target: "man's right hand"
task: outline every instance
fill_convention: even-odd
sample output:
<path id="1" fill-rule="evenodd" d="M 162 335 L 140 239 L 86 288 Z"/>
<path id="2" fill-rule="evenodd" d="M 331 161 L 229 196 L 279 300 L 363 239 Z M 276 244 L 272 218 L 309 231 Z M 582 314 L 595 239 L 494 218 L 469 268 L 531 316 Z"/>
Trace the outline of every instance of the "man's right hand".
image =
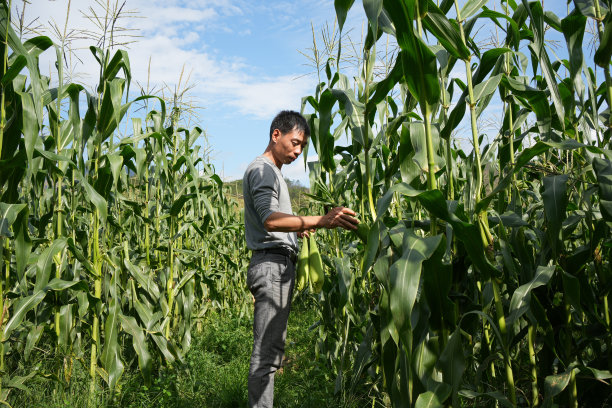
<path id="1" fill-rule="evenodd" d="M 343 228 L 349 230 L 356 230 L 359 223 L 360 221 L 353 217 L 357 214 L 352 210 L 348 208 L 344 207 L 336 207 L 328 211 L 322 218 L 322 226 L 329 229 L 338 228 Z"/>

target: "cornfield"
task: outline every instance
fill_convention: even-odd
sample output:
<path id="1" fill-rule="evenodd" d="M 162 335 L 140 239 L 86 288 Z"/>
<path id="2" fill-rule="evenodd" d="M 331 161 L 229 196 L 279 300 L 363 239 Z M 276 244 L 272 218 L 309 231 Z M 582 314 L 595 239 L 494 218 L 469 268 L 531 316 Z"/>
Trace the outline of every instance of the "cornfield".
<path id="1" fill-rule="evenodd" d="M 8 3 L 2 2 L 0 17 L 3 62 L 0 131 L 0 232 L 3 247 L 0 302 L 2 335 L 0 346 L 1 400 L 5 402 L 13 389 L 23 389 L 25 381 L 37 374 L 36 361 L 50 351 L 62 362 L 53 374 L 59 388 L 69 386 L 75 363 L 89 367 L 92 397 L 103 381 L 111 390 L 117 387 L 126 364 L 137 365 L 148 384 L 156 366 L 180 364 L 191 343 L 191 329 L 210 308 L 227 308 L 235 303 L 247 308 L 242 271 L 245 248 L 234 244 L 244 234 L 236 201 L 227 197 L 222 181 L 209 163 L 203 163 L 196 141 L 203 130 L 182 128 L 180 105 L 167 106 L 162 98 L 147 95 L 128 101 L 131 74 L 128 52 L 90 47 L 92 55 L 100 65 L 98 86 L 93 94 L 77 83 L 64 83 L 62 49 L 46 37 L 34 37 L 22 43 L 11 26 Z M 58 87 L 51 87 L 49 78 L 40 74 L 37 57 L 45 50 L 56 50 Z M 118 140 L 115 134 L 132 104 L 156 105 L 142 117 L 131 118 L 132 135 Z M 22 359 L 33 367 L 29 376 L 8 376 Z"/>
<path id="2" fill-rule="evenodd" d="M 369 231 L 361 236 L 330 233 L 324 259 L 330 273 L 319 300 L 321 322 L 317 351 L 336 369 L 336 392 L 347 395 L 364 386 L 384 395 L 382 403 L 396 407 L 487 406 L 606 406 L 610 405 L 612 369 L 610 310 L 612 161 L 610 148 L 612 84 L 610 76 L 612 17 L 609 0 L 575 0 L 564 17 L 543 9 L 543 2 L 505 0 L 494 11 L 479 0 L 434 2 L 430 0 L 362 2 L 368 29 L 358 55 L 358 73 L 352 79 L 340 72 L 342 36 L 318 58 L 321 78 L 314 94 L 303 98 L 303 111 L 308 113 L 318 160 L 309 166 L 313 198 L 324 205 L 341 205 L 358 210 Z M 503 118 L 484 144 L 482 122 L 494 97 L 503 102 Z M 479 24 L 486 22 L 503 32 L 497 44 L 481 50 L 474 39 Z M 589 24 L 595 24 L 596 51 L 593 59 L 587 58 L 583 43 Z M 553 58 L 547 39 L 553 31 L 564 37 L 567 49 L 554 53 L 567 58 Z M 468 110 L 471 148 L 465 149 L 456 136 Z M 340 32 L 353 1 L 334 1 Z M 467 83 L 450 74 L 462 69 Z"/>
<path id="3" fill-rule="evenodd" d="M 318 79 L 314 94 L 302 98 L 302 109 L 309 122 L 316 161 L 303 157 L 310 170 L 311 203 L 299 212 L 322 212 L 326 207 L 341 205 L 358 210 L 362 226 L 358 234 L 319 230 L 317 235 L 326 277 L 321 293 L 305 293 L 317 304 L 319 338 L 314 353 L 335 373 L 335 392 L 343 402 L 358 392 L 367 392 L 370 406 L 415 407 L 579 407 L 596 407 L 612 405 L 612 330 L 608 297 L 612 288 L 612 196 L 611 105 L 612 3 L 608 0 L 573 0 L 562 17 L 544 9 L 544 2 L 503 0 L 492 10 L 486 0 L 363 0 L 366 34 L 358 49 L 356 76 L 343 74 L 343 28 L 353 0 L 334 0 L 339 36 L 322 59 L 316 56 Z M 193 326 L 212 308 L 222 310 L 238 305 L 242 314 L 249 315 L 251 301 L 245 290 L 247 254 L 239 208 L 195 143 L 203 130 L 182 128 L 181 107 L 149 94 L 129 100 L 131 73 L 127 51 L 90 47 L 100 66 L 98 86 L 92 93 L 77 83 L 64 83 L 62 48 L 43 36 L 22 42 L 11 27 L 10 8 L 5 0 L 0 10 L 3 61 L 0 108 L 0 235 L 2 244 L 0 369 L 3 373 L 0 400 L 6 401 L 35 375 L 51 375 L 59 388 L 69 387 L 75 363 L 89 367 L 91 395 L 101 387 L 116 390 L 126 367 L 137 367 L 148 382 L 160 366 L 177 366 L 190 347 Z M 44 351 L 61 360 L 56 372 L 7 376 L 21 360 L 33 365 Z M 46 50 L 57 52 L 57 88 L 39 71 L 38 56 Z M 503 33 L 495 45 L 483 47 L 476 40 L 479 25 L 487 23 Z M 132 104 L 146 108 L 142 117 L 132 117 L 129 137 L 116 137 Z M 500 122 L 484 131 L 483 120 L 495 109 L 492 100 L 504 105 Z M 565 39 L 562 51 L 551 48 L 551 32 Z M 590 57 L 584 40 L 592 30 L 596 50 Z M 459 140 L 468 133 L 471 147 Z"/>

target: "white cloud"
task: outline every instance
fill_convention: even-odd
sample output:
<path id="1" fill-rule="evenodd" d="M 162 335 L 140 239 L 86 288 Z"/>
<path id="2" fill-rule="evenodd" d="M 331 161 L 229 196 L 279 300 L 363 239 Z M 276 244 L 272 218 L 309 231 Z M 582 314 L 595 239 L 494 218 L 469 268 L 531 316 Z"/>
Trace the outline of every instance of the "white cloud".
<path id="1" fill-rule="evenodd" d="M 240 15 L 251 7 L 264 8 L 268 5 L 250 5 L 241 0 L 202 0 L 198 1 L 160 0 L 131 0 L 125 5 L 125 10 L 139 10 L 138 17 L 117 22 L 138 31 L 140 37 L 137 42 L 129 45 L 129 56 L 133 79 L 142 84 L 149 82 L 151 88 L 159 89 L 165 85 L 175 86 L 184 68 L 183 82 L 189 73 L 194 86 L 191 95 L 202 99 L 203 106 L 208 103 L 223 104 L 242 113 L 258 118 L 269 118 L 281 109 L 289 107 L 300 110 L 299 102 L 302 96 L 312 91 L 312 80 L 307 78 L 293 79 L 299 75 L 267 76 L 263 77 L 252 73 L 266 67 L 252 67 L 239 57 L 208 48 L 203 42 L 203 36 L 210 27 L 222 27 L 222 16 Z M 75 52 L 83 64 L 76 67 L 76 71 L 86 75 L 77 75 L 90 89 L 94 87 L 97 79 L 98 64 L 87 48 L 92 40 L 75 40 L 73 46 L 80 49 Z M 55 22 L 63 28 L 66 10 L 67 0 L 37 0 L 37 7 L 27 9 L 26 13 L 32 18 L 37 14 Z M 69 27 L 90 27 L 90 23 L 77 8 L 88 14 L 90 6 L 100 13 L 99 6 L 92 0 L 72 2 Z M 55 60 L 55 52 L 47 51 L 41 59 L 41 67 L 52 67 Z M 240 35 L 247 35 L 250 31 L 248 27 L 243 27 Z"/>
<path id="2" fill-rule="evenodd" d="M 259 79 L 259 82 L 252 83 L 249 77 L 245 77 L 246 80 L 239 80 L 230 84 L 233 89 L 234 98 L 227 103 L 239 109 L 240 112 L 249 114 L 262 119 L 269 118 L 282 109 L 291 108 L 295 110 L 300 110 L 299 102 L 302 96 L 306 94 L 310 91 L 312 86 L 311 81 L 305 78 L 295 79 L 289 76 L 275 78 Z"/>

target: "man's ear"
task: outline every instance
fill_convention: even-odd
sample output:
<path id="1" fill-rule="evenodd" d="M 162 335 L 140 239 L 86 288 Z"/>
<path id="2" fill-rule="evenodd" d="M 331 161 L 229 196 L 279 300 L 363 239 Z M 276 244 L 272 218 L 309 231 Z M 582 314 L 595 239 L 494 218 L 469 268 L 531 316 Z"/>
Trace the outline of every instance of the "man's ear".
<path id="1" fill-rule="evenodd" d="M 278 140 L 282 135 L 281 131 L 278 129 L 274 129 L 273 131 L 271 140 L 272 140 L 275 144 Z"/>

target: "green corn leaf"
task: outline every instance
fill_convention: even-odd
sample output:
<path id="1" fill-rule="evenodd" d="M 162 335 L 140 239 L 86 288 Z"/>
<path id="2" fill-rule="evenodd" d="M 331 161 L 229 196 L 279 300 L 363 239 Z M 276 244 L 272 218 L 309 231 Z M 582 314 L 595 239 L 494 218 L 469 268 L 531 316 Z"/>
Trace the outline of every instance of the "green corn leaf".
<path id="1" fill-rule="evenodd" d="M 97 143 L 103 143 L 110 137 L 123 118 L 121 101 L 123 96 L 125 81 L 120 78 L 115 78 L 107 83 L 105 91 L 102 97 L 102 104 L 99 113 L 99 119 L 97 123 L 98 136 Z"/>
<path id="2" fill-rule="evenodd" d="M 57 154 L 50 151 L 44 150 L 44 146 L 37 146 L 33 149 L 35 149 L 35 159 L 37 156 L 41 156 L 48 160 L 51 165 L 57 164 L 61 164 L 55 162 L 65 162 L 70 165 L 74 166 L 74 164 L 69 156 L 64 154 Z M 62 165 L 65 163 L 61 163 Z"/>
<path id="3" fill-rule="evenodd" d="M 123 157 L 116 152 L 106 155 L 106 157 L 110 164 L 111 171 L 113 178 L 113 190 L 117 190 L 117 185 L 120 175 L 120 174 L 124 161 Z"/>
<path id="4" fill-rule="evenodd" d="M 440 353 L 437 339 L 424 339 L 414 348 L 413 359 L 413 366 L 416 374 L 425 388 L 429 390 L 437 390 L 439 386 L 447 389 L 445 390 L 440 390 L 436 392 L 442 392 L 442 402 L 446 399 L 452 390 L 451 386 L 447 384 L 434 381 L 432 375 Z"/>
<path id="5" fill-rule="evenodd" d="M 547 405 L 547 401 L 552 401 L 552 398 L 556 396 L 562 392 L 567 386 L 571 376 L 571 372 L 575 369 L 571 369 L 563 373 L 555 375 L 550 375 L 545 378 L 545 382 L 544 386 L 545 390 L 545 400 L 543 404 L 545 406 Z"/>
<path id="6" fill-rule="evenodd" d="M 428 307 L 432 310 L 429 320 L 430 327 L 435 330 L 440 330 L 444 327 L 452 327 L 456 324 L 454 311 L 457 306 L 448 298 L 452 285 L 452 265 L 444 261 L 444 257 L 446 249 L 446 239 L 443 237 L 435 253 L 427 260 L 423 262 L 423 292 L 427 300 Z"/>
<path id="7" fill-rule="evenodd" d="M 579 368 L 580 374 L 584 375 L 588 374 L 593 378 L 597 380 L 607 380 L 612 378 L 612 373 L 608 370 L 602 370 L 589 367 L 581 366 Z"/>
<path id="8" fill-rule="evenodd" d="M 340 298 L 339 300 L 338 307 L 343 307 L 348 304 L 352 304 L 352 296 L 353 294 L 352 289 L 354 281 L 353 275 L 351 272 L 350 263 L 350 259 L 346 257 L 339 258 L 334 256 L 333 260 L 336 268 L 338 281 L 338 286 Z"/>
<path id="9" fill-rule="evenodd" d="M 445 159 L 434 151 L 434 160 L 435 166 L 433 169 L 429 169 L 429 164 L 427 156 L 425 123 L 419 121 L 413 121 L 409 123 L 410 140 L 414 150 L 414 155 L 412 159 L 417 163 L 421 171 L 426 173 L 430 171 L 438 172 L 438 171 L 445 166 Z M 431 129 L 432 144 L 435 146 L 439 146 L 440 142 L 439 131 L 437 125 L 433 125 Z"/>
<path id="10" fill-rule="evenodd" d="M 132 338 L 132 345 L 138 356 L 138 362 L 140 370 L 147 385 L 151 384 L 152 364 L 152 359 L 147 344 L 145 335 L 143 329 L 138 324 L 135 318 L 131 316 L 127 316 L 120 314 L 119 316 L 123 330 L 129 334 Z"/>
<path id="11" fill-rule="evenodd" d="M 529 310 L 531 301 L 531 293 L 533 289 L 547 284 L 553 276 L 555 270 L 555 266 L 546 266 L 548 267 L 539 266 L 536 272 L 536 274 L 532 281 L 522 285 L 514 291 L 510 304 L 509 315 L 507 322 L 509 326 L 518 321 L 521 316 Z"/>
<path id="12" fill-rule="evenodd" d="M 27 362 L 29 359 L 29 357 L 32 351 L 37 344 L 40 339 L 44 329 L 44 325 L 38 325 L 32 327 L 27 336 L 26 340 L 26 344 L 24 350 L 24 358 Z"/>
<path id="13" fill-rule="evenodd" d="M 410 326 L 410 318 L 417 295 L 421 274 L 421 267 L 423 261 L 430 258 L 441 241 L 441 236 L 420 238 L 410 232 L 405 232 L 403 242 L 403 250 L 402 257 L 390 266 L 390 308 L 395 326 L 401 334 L 406 332 Z"/>
<path id="14" fill-rule="evenodd" d="M 161 333 L 161 328 L 158 323 L 157 323 L 162 316 L 158 314 L 154 314 L 144 305 L 140 301 L 136 299 L 134 303 L 135 308 L 149 335 L 150 335 L 167 362 L 171 364 L 180 357 L 176 351 Z"/>
<path id="15" fill-rule="evenodd" d="M 418 100 L 423 110 L 426 103 L 433 105 L 439 101 L 440 89 L 437 73 L 436 57 L 426 44 L 414 34 L 413 21 L 415 16 L 416 6 L 414 1 L 404 2 L 389 1 L 384 1 L 384 6 L 396 27 L 397 41 L 401 49 L 406 52 L 400 54 L 401 56 L 405 82 L 414 98 Z"/>
<path id="16" fill-rule="evenodd" d="M 26 64 L 32 87 L 33 100 L 35 105 L 36 118 L 42 118 L 42 95 L 43 91 L 42 86 L 43 82 L 40 75 L 38 59 L 39 54 L 51 47 L 53 43 L 50 38 L 43 36 L 34 37 L 22 44 L 20 37 L 16 34 L 11 26 L 6 24 L 10 21 L 9 16 L 10 11 L 7 3 L 3 3 L 0 7 L 0 33 L 8 38 L 4 39 L 15 56 L 23 56 L 28 60 Z"/>
<path id="17" fill-rule="evenodd" d="M 71 334 L 73 319 L 73 304 L 68 304 L 60 306 L 60 334 L 58 342 L 61 347 L 68 347 L 71 343 Z M 86 287 L 86 291 L 89 289 Z"/>
<path id="18" fill-rule="evenodd" d="M 128 272 L 145 291 L 151 298 L 152 302 L 157 302 L 160 297 L 160 290 L 154 280 L 149 276 L 144 273 L 140 267 L 133 265 L 129 259 L 125 257 L 124 264 Z"/>
<path id="19" fill-rule="evenodd" d="M 124 369 L 121 359 L 118 340 L 119 320 L 120 313 L 117 298 L 112 296 L 108 314 L 104 326 L 104 344 L 101 356 L 102 365 L 108 374 L 108 383 L 111 390 L 114 389 L 122 374 Z"/>
<path id="20" fill-rule="evenodd" d="M 365 137 L 368 136 L 363 134 L 364 116 L 364 104 L 356 100 L 352 89 L 347 90 L 341 89 L 333 89 L 332 93 L 337 100 L 339 101 L 341 109 L 345 111 L 346 115 L 349 119 L 349 124 L 352 129 L 354 139 L 363 146 L 365 146 Z"/>
<path id="21" fill-rule="evenodd" d="M 490 95 L 496 91 L 502 78 L 502 74 L 498 74 L 491 77 L 485 81 L 478 84 L 474 86 L 473 90 L 474 96 L 474 103 L 476 103 L 482 99 Z"/>
<path id="22" fill-rule="evenodd" d="M 104 71 L 104 81 L 111 81 L 116 78 L 116 76 L 120 69 L 123 70 L 124 75 L 127 82 L 127 87 L 126 94 L 129 94 L 129 86 L 131 79 L 131 71 L 130 67 L 129 58 L 127 51 L 118 49 L 112 59 L 109 62 Z"/>
<path id="23" fill-rule="evenodd" d="M 455 25 L 452 24 L 444 14 L 436 5 L 432 0 L 428 0 L 428 9 L 425 17 L 422 21 L 425 28 L 435 36 L 443 47 L 454 57 L 458 59 L 465 60 L 470 56 L 470 52 L 461 38 L 460 34 Z M 465 18 L 463 14 L 461 18 Z"/>
<path id="24" fill-rule="evenodd" d="M 383 9 L 383 0 L 363 0 L 363 4 L 364 10 L 368 19 L 371 30 L 376 36 L 378 32 L 378 23 L 380 15 Z"/>
<path id="25" fill-rule="evenodd" d="M 103 66 L 105 65 L 105 57 L 104 52 L 101 48 L 93 46 L 90 46 L 89 48 L 94 57 L 102 67 Z"/>
<path id="26" fill-rule="evenodd" d="M 396 192 L 409 197 L 416 197 L 424 191 L 415 189 L 411 186 L 405 183 L 397 183 L 387 191 L 384 196 L 379 199 L 376 204 L 377 219 L 383 218 L 382 217 L 389 207 L 394 194 Z"/>
<path id="27" fill-rule="evenodd" d="M 73 84 L 69 84 L 64 90 L 66 94 L 68 94 L 70 100 L 69 111 L 69 117 L 72 128 L 71 137 L 70 142 L 81 136 L 82 132 L 79 101 L 81 91 L 85 90 L 81 85 Z M 67 144 L 69 142 L 63 142 Z"/>
<path id="28" fill-rule="evenodd" d="M 444 406 L 438 395 L 431 391 L 428 391 L 419 395 L 416 401 L 415 408 L 440 408 Z"/>
<path id="29" fill-rule="evenodd" d="M 372 348 L 373 334 L 374 331 L 371 325 L 367 331 L 357 351 L 353 371 L 352 381 L 355 382 L 362 374 L 364 369 L 372 362 L 373 358 Z"/>
<path id="30" fill-rule="evenodd" d="M 73 256 L 83 265 L 85 269 L 91 276 L 95 276 L 95 271 L 91 261 L 87 258 L 85 256 L 80 248 L 76 246 L 72 238 L 68 238 L 67 245 Z"/>
<path id="31" fill-rule="evenodd" d="M 544 177 L 543 182 L 544 189 L 542 195 L 548 235 L 550 240 L 553 252 L 553 256 L 557 256 L 560 250 L 560 234 L 562 223 L 566 217 L 566 210 L 568 203 L 567 188 L 568 174 Z"/>
<path id="32" fill-rule="evenodd" d="M 464 244 L 468 253 L 475 264 L 482 273 L 496 275 L 497 271 L 486 259 L 484 255 L 484 249 L 478 228 L 476 225 L 462 221 L 448 210 L 446 201 L 439 190 L 421 192 L 404 183 L 398 183 L 389 190 L 377 203 L 377 213 L 379 218 L 387 210 L 392 198 L 394 192 L 416 199 L 434 216 L 447 222 L 452 226 L 455 234 Z"/>
<path id="33" fill-rule="evenodd" d="M 575 308 L 577 311 L 582 312 L 581 298 L 580 294 L 581 290 L 580 282 L 578 278 L 564 271 L 562 272 L 563 292 L 564 298 L 567 303 Z"/>
<path id="34" fill-rule="evenodd" d="M 40 291 L 48 285 L 51 275 L 52 267 L 54 263 L 54 257 L 65 249 L 67 245 L 67 238 L 59 238 L 54 240 L 52 244 L 42 252 L 38 259 L 36 276 L 35 291 Z"/>
<path id="35" fill-rule="evenodd" d="M 548 54 L 544 46 L 544 15 L 542 7 L 539 2 L 532 2 L 528 5 L 526 0 L 522 0 L 524 5 L 528 12 L 531 20 L 531 26 L 534 33 L 534 42 L 528 46 L 537 60 L 547 85 L 547 89 L 550 93 L 554 106 L 562 128 L 564 128 L 565 111 L 562 103 L 559 89 L 552 66 L 549 59 Z"/>
<path id="36" fill-rule="evenodd" d="M 609 160 L 598 158 L 593 158 L 593 168 L 597 178 L 600 197 L 600 208 L 603 218 L 608 222 L 612 222 L 612 162 Z"/>
<path id="37" fill-rule="evenodd" d="M 338 22 L 339 27 L 341 32 L 345 22 L 348 12 L 352 6 L 355 0 L 334 0 L 334 5 Z"/>
<path id="38" fill-rule="evenodd" d="M 137 175 L 140 179 L 144 179 L 146 173 L 145 172 L 146 166 L 149 164 L 146 162 L 147 158 L 147 153 L 145 149 L 141 148 L 136 148 L 134 150 L 136 158 L 135 166 Z"/>
<path id="39" fill-rule="evenodd" d="M 599 66 L 603 68 L 609 67 L 611 62 L 612 56 L 612 13 L 608 13 L 604 21 L 604 32 L 600 40 L 599 46 L 596 51 L 594 57 L 594 62 Z"/>
<path id="40" fill-rule="evenodd" d="M 201 198 L 207 213 L 210 217 L 213 224 L 213 226 L 217 227 L 218 226 L 217 222 L 217 218 L 215 214 L 215 212 L 211 203 L 208 197 L 204 195 Z"/>
<path id="41" fill-rule="evenodd" d="M 384 100 L 392 89 L 402 80 L 403 76 L 402 57 L 398 56 L 393 67 L 386 78 L 375 84 L 375 90 L 374 94 L 367 103 L 368 112 L 371 112 L 380 102 Z M 401 50 L 400 54 L 404 52 Z"/>
<path id="42" fill-rule="evenodd" d="M 494 48 L 483 53 L 477 69 L 473 75 L 472 82 L 474 86 L 478 86 L 494 68 L 497 64 L 501 56 L 506 53 L 512 51 L 506 48 Z M 468 91 L 466 87 L 456 105 L 451 112 L 447 121 L 440 133 L 440 136 L 444 139 L 448 140 L 452 132 L 461 122 L 465 114 L 466 108 L 466 100 L 468 97 Z"/>
<path id="43" fill-rule="evenodd" d="M 87 200 L 93 204 L 98 212 L 98 214 L 102 223 L 106 223 L 107 218 L 108 214 L 107 209 L 107 203 L 105 199 L 96 191 L 78 171 L 74 171 L 73 173 L 75 177 L 83 187 Z"/>
<path id="44" fill-rule="evenodd" d="M 569 53 L 570 73 L 572 80 L 576 83 L 578 75 L 580 75 L 584 61 L 582 48 L 585 29 L 586 27 L 586 17 L 576 13 L 572 13 L 562 20 L 561 23 L 562 30 L 566 41 Z"/>
<path id="45" fill-rule="evenodd" d="M 15 78 L 22 70 L 27 64 L 27 58 L 23 55 L 18 55 L 12 62 L 11 66 L 9 68 L 5 73 L 2 78 L 0 82 L 3 87 L 5 87 L 12 82 Z"/>
<path id="46" fill-rule="evenodd" d="M 178 297 L 180 293 L 182 288 L 191 280 L 192 280 L 195 275 L 197 271 L 198 270 L 192 270 L 187 272 L 186 272 L 178 283 L 173 289 L 175 298 L 176 297 Z"/>
<path id="47" fill-rule="evenodd" d="M 47 285 L 43 291 L 61 291 L 69 289 L 87 292 L 89 289 L 87 282 L 82 280 L 78 280 L 68 281 L 57 278 L 53 278 Z"/>
<path id="48" fill-rule="evenodd" d="M 31 93 L 17 92 L 20 97 L 22 112 L 22 117 L 21 121 L 28 163 L 27 168 L 30 172 L 33 167 L 32 159 L 34 154 L 34 147 L 38 140 L 39 124 L 34 98 Z"/>
<path id="49" fill-rule="evenodd" d="M 437 64 L 435 55 L 424 42 L 413 34 L 411 38 L 410 48 L 404 49 L 406 52 L 401 54 L 404 74 L 404 79 L 414 98 L 419 101 L 422 107 L 427 103 L 432 105 L 438 102 L 440 94 L 440 88 L 437 76 Z"/>
<path id="50" fill-rule="evenodd" d="M 27 387 L 24 384 L 33 377 L 38 374 L 36 369 L 25 376 L 14 376 L 3 381 L 3 386 L 14 389 L 18 389 L 29 393 L 31 390 Z"/>
<path id="51" fill-rule="evenodd" d="M 439 190 L 425 191 L 417 196 L 418 200 L 432 215 L 447 222 L 452 226 L 455 236 L 463 243 L 468 254 L 475 266 L 486 276 L 495 276 L 499 273 L 489 262 L 485 256 L 485 249 L 483 245 L 478 226 L 461 220 L 455 215 L 448 210 L 447 202 L 442 194 Z"/>
<path id="52" fill-rule="evenodd" d="M 180 295 L 179 300 L 182 300 L 182 311 L 184 320 L 181 323 L 180 331 L 182 352 L 185 353 L 189 350 L 191 343 L 191 335 L 192 321 L 191 317 L 196 313 L 195 307 L 195 280 L 191 279 L 186 284 L 183 291 Z"/>
<path id="53" fill-rule="evenodd" d="M 580 11 L 580 13 L 586 17 L 596 18 L 596 14 L 595 9 L 594 0 L 574 0 L 574 4 L 576 8 Z M 603 0 L 600 0 L 599 3 L 602 17 L 608 13 L 609 9 Z"/>
<path id="54" fill-rule="evenodd" d="M 481 9 L 487 2 L 487 0 L 468 0 L 463 6 L 460 11 L 461 19 L 467 19 Z"/>
<path id="55" fill-rule="evenodd" d="M 196 193 L 191 193 L 189 194 L 184 194 L 182 195 L 174 201 L 171 207 L 170 211 L 170 215 L 174 216 L 178 216 L 178 215 L 186 202 L 196 197 Z"/>
<path id="56" fill-rule="evenodd" d="M 88 294 L 90 293 L 79 292 L 76 296 L 78 303 L 78 314 L 79 318 L 83 318 L 87 313 L 89 311 L 90 301 L 89 303 L 90 298 L 95 299 L 97 298 L 92 298 L 94 297 Z M 94 304 L 97 302 L 93 302 Z"/>
<path id="57" fill-rule="evenodd" d="M 458 402 L 458 396 L 457 392 L 462 382 L 466 364 L 463 349 L 461 342 L 461 334 L 459 326 L 450 337 L 444 349 L 441 354 L 436 367 L 441 371 L 445 383 L 451 385 L 453 390 L 452 396 L 453 402 L 452 406 L 460 406 Z"/>
<path id="58" fill-rule="evenodd" d="M 469 399 L 475 399 L 481 397 L 485 397 L 490 399 L 492 404 L 494 402 L 502 407 L 507 408 L 513 408 L 516 406 L 510 402 L 506 396 L 499 392 L 491 392 L 481 393 L 470 390 L 465 389 L 458 392 L 460 393 L 458 394 Z"/>
<path id="59" fill-rule="evenodd" d="M 550 108 L 545 92 L 528 86 L 524 82 L 508 77 L 504 76 L 501 82 L 512 94 L 526 98 L 529 103 L 526 107 L 527 107 L 535 113 L 538 127 L 541 133 L 545 135 L 549 133 L 552 119 Z"/>
<path id="60" fill-rule="evenodd" d="M 333 157 L 334 147 L 334 137 L 330 133 L 330 127 L 332 123 L 332 109 L 336 101 L 336 99 L 331 91 L 328 89 L 321 94 L 319 101 L 319 122 L 317 144 L 317 152 L 319 156 L 319 160 L 327 171 L 333 172 L 336 167 L 335 161 Z"/>
<path id="61" fill-rule="evenodd" d="M 0 237 L 8 238 L 12 238 L 14 235 L 10 229 L 15 223 L 19 216 L 23 211 L 27 212 L 28 210 L 26 204 L 11 204 L 0 202 Z"/>
<path id="62" fill-rule="evenodd" d="M 506 189 L 510 184 L 512 177 L 512 175 L 518 171 L 532 159 L 550 149 L 551 147 L 566 150 L 573 150 L 581 148 L 585 148 L 593 153 L 601 154 L 604 151 L 594 146 L 588 146 L 571 139 L 567 139 L 561 142 L 543 141 L 537 142 L 534 146 L 524 149 L 517 159 L 514 167 L 508 175 L 502 179 L 499 183 L 487 196 L 477 203 L 475 208 L 475 212 L 480 212 L 487 208 L 494 197 L 500 192 Z M 602 159 L 594 159 L 594 161 L 600 160 Z"/>
<path id="63" fill-rule="evenodd" d="M 28 311 L 29 311 L 38 305 L 44 298 L 47 292 L 43 290 L 40 290 L 31 295 L 20 299 L 15 303 L 12 311 L 11 318 L 4 328 L 1 341 L 6 341 L 10 336 L 13 330 L 20 326 L 20 325 Z"/>

